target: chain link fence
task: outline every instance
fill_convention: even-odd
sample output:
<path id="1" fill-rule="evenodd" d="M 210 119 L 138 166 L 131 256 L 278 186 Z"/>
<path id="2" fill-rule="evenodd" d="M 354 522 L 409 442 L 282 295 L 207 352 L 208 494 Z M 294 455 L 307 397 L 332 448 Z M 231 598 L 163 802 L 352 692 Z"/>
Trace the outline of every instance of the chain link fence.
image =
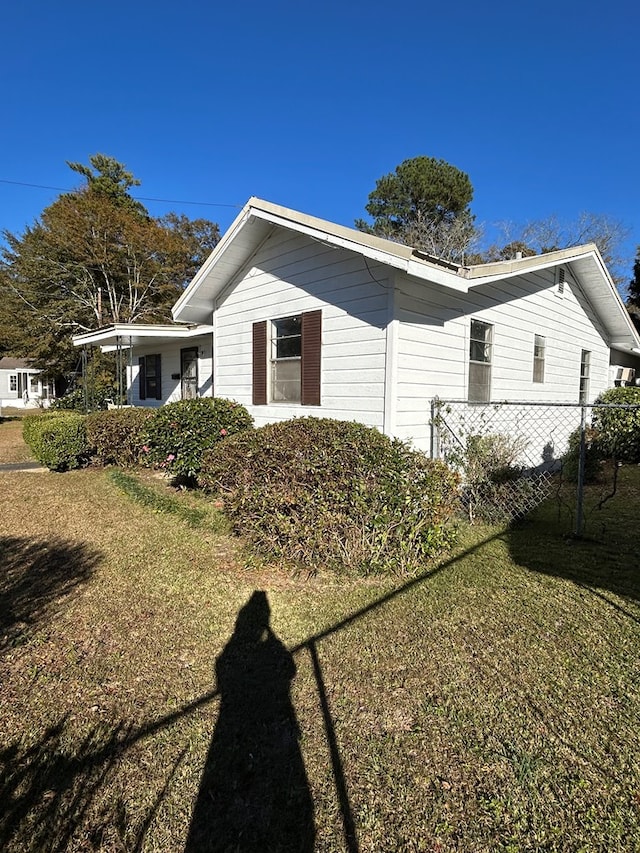
<path id="1" fill-rule="evenodd" d="M 593 534 L 599 509 L 616 497 L 619 465 L 625 460 L 625 448 L 622 443 L 603 449 L 602 442 L 595 440 L 597 427 L 621 414 L 640 420 L 640 405 L 606 404 L 498 402 L 484 404 L 434 398 L 431 409 L 431 456 L 445 461 L 460 473 L 462 486 L 461 497 L 464 510 L 470 520 L 480 519 L 489 523 L 503 523 L 522 518 L 547 501 L 554 500 L 571 533 L 582 536 L 589 525 Z"/>

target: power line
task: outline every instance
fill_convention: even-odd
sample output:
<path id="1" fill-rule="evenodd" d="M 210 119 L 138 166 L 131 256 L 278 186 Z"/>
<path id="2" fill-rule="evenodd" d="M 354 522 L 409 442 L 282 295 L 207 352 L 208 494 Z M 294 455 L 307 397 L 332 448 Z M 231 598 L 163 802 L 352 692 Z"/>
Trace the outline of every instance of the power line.
<path id="1" fill-rule="evenodd" d="M 240 209 L 244 206 L 241 204 L 208 202 L 184 200 L 166 199 L 147 197 L 132 195 L 131 197 L 136 200 L 163 203 L 223 207 Z M 0 178 L 0 183 L 18 186 L 52 190 L 73 193 L 73 189 L 10 180 Z"/>

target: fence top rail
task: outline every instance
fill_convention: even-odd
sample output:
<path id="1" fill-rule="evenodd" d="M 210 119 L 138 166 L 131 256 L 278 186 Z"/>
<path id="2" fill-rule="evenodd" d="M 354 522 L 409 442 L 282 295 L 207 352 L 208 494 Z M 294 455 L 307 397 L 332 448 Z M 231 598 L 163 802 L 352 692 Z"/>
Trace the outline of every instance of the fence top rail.
<path id="1" fill-rule="evenodd" d="M 431 400 L 434 405 L 464 405 L 473 408 L 511 406 L 544 407 L 557 407 L 594 409 L 596 408 L 613 409 L 623 409 L 636 410 L 640 409 L 640 404 L 606 403 L 552 402 L 554 401 L 524 401 L 502 400 L 487 402 L 479 402 L 460 399 L 445 399 L 436 397 Z"/>

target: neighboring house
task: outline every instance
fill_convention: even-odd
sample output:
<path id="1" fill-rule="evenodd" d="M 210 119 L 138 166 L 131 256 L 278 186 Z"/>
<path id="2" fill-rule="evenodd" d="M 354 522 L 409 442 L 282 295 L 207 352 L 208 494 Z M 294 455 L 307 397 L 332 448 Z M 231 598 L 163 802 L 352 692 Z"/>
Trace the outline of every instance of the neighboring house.
<path id="1" fill-rule="evenodd" d="M 594 244 L 521 259 L 467 267 L 446 263 L 414 249 L 253 198 L 247 204 L 172 309 L 175 321 L 185 326 L 119 326 L 75 337 L 73 343 L 130 348 L 128 374 L 129 402 L 152 406 L 193 393 L 185 378 L 195 362 L 197 394 L 233 398 L 248 407 L 257 425 L 298 416 L 313 415 L 362 422 L 427 449 L 430 441 L 430 401 L 436 396 L 479 403 L 498 400 L 567 402 L 590 401 L 613 383 L 611 366 L 634 367 L 638 362 L 640 339 Z"/>
<path id="2" fill-rule="evenodd" d="M 54 395 L 54 387 L 52 382 L 43 378 L 40 370 L 33 367 L 28 359 L 21 359 L 3 356 L 0 360 L 0 406 L 8 407 L 23 408 L 41 405 L 48 406 Z"/>

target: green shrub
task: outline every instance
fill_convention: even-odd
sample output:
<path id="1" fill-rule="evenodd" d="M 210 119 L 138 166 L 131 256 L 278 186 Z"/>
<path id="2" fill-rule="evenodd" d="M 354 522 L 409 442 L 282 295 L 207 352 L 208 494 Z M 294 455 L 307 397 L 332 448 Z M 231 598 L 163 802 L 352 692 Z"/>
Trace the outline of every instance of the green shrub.
<path id="1" fill-rule="evenodd" d="M 640 387 L 617 387 L 608 390 L 599 396 L 596 402 L 613 406 L 618 405 L 634 406 L 636 408 L 600 408 L 596 406 L 593 410 L 592 424 L 598 435 L 597 441 L 600 452 L 606 457 L 620 461 L 636 463 L 640 461 Z"/>
<path id="2" fill-rule="evenodd" d="M 198 482 L 204 488 L 222 495 L 226 512 L 238 534 L 243 535 L 265 557 L 312 569 L 322 566 L 365 574 L 384 572 L 409 573 L 452 543 L 455 533 L 450 523 L 457 500 L 457 476 L 441 462 L 429 460 L 426 456 L 363 425 L 327 419 L 303 418 L 265 426 L 233 437 L 205 454 Z"/>
<path id="3" fill-rule="evenodd" d="M 117 394 L 111 386 L 93 388 L 89 391 L 85 392 L 84 388 L 77 388 L 52 402 L 51 408 L 55 410 L 72 411 L 83 413 L 106 410 L 108 403 L 112 401 L 116 398 Z"/>
<path id="4" fill-rule="evenodd" d="M 251 428 L 254 421 L 245 407 L 233 401 L 221 398 L 200 398 L 171 403 L 155 410 L 146 427 L 146 441 L 143 449 L 150 463 L 163 468 L 174 477 L 193 479 L 199 472 L 203 453 L 226 437 Z"/>
<path id="5" fill-rule="evenodd" d="M 88 442 L 92 448 L 94 457 L 101 465 L 116 465 L 120 467 L 130 467 L 140 463 L 145 455 L 142 450 L 146 437 L 145 431 L 150 419 L 154 416 L 154 410 L 143 408 L 125 408 L 105 411 L 97 411 L 87 416 L 86 426 Z"/>
<path id="6" fill-rule="evenodd" d="M 543 500 L 545 492 L 539 488 L 538 477 L 524 475 L 520 460 L 529 443 L 525 437 L 500 433 L 469 433 L 464 443 L 449 449 L 446 454 L 446 461 L 460 472 L 462 480 L 461 496 L 463 505 L 471 522 L 479 518 L 490 525 L 509 522 L 524 516 Z"/>
<path id="7" fill-rule="evenodd" d="M 81 467 L 86 464 L 90 456 L 90 447 L 87 441 L 86 426 L 86 418 L 76 413 L 68 412 L 61 412 L 28 417 L 24 419 L 23 434 L 25 441 L 37 459 L 53 471 L 61 471 Z"/>
<path id="8" fill-rule="evenodd" d="M 42 425 L 46 422 L 66 416 L 69 413 L 63 412 L 58 412 L 50 409 L 26 415 L 22 418 L 22 433 L 24 441 L 35 455 L 34 442 L 39 441 L 38 437 L 42 429 Z"/>
<path id="9" fill-rule="evenodd" d="M 602 469 L 601 463 L 605 457 L 601 449 L 598 430 L 588 426 L 585 430 L 585 448 L 583 477 L 584 483 L 591 484 L 599 481 Z M 579 474 L 580 444 L 581 429 L 577 428 L 570 435 L 568 441 L 568 448 L 562 460 L 562 472 L 564 477 L 571 482 L 577 482 Z"/>

